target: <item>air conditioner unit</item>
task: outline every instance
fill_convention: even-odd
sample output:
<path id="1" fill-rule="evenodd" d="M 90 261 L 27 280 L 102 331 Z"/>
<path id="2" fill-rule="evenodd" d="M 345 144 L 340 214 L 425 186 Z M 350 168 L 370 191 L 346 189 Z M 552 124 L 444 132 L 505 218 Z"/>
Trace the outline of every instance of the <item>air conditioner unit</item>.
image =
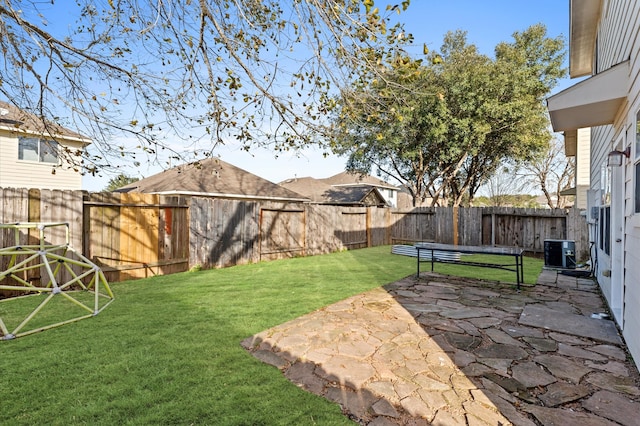
<path id="1" fill-rule="evenodd" d="M 576 265 L 575 252 L 575 241 L 567 240 L 544 240 L 544 254 L 545 266 L 559 268 L 574 269 Z"/>

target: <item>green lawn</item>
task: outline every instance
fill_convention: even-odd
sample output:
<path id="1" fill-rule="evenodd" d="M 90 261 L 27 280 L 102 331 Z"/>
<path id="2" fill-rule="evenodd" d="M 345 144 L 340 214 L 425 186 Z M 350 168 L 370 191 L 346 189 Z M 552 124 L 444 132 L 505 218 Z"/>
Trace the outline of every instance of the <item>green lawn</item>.
<path id="1" fill-rule="evenodd" d="M 391 254 L 389 246 L 301 258 L 110 284 L 117 298 L 106 310 L 96 317 L 14 340 L 0 342 L 0 424 L 181 424 L 277 425 L 306 424 L 350 424 L 337 405 L 301 390 L 284 378 L 279 371 L 258 361 L 241 348 L 240 341 L 256 333 L 342 299 L 415 273 L 415 259 Z M 514 273 L 503 271 L 497 279 L 493 270 L 438 264 L 435 271 L 443 273 L 512 281 Z M 525 259 L 525 279 L 533 283 L 543 265 L 539 260 Z"/>

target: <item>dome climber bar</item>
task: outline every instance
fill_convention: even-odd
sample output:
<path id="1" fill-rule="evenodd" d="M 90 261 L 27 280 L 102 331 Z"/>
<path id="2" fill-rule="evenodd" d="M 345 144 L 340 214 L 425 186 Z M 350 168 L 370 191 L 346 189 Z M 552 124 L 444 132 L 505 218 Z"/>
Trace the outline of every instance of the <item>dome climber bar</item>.
<path id="1" fill-rule="evenodd" d="M 5 241 L 12 241 L 14 245 L 0 249 L 0 293 L 9 293 L 9 297 L 0 294 L 0 315 L 0 340 L 9 340 L 95 316 L 108 306 L 115 299 L 102 270 L 94 263 L 70 246 L 69 224 L 64 222 L 54 223 L 22 223 L 0 224 L 0 231 Z M 47 240 L 47 236 L 60 240 L 64 229 L 64 243 L 54 244 Z M 29 241 L 25 244 L 20 244 L 21 239 Z"/>

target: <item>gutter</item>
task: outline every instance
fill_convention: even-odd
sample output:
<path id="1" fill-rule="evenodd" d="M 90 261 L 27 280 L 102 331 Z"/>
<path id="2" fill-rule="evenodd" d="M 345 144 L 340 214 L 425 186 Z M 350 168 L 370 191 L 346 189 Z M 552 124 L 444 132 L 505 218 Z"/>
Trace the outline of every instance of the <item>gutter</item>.
<path id="1" fill-rule="evenodd" d="M 15 124 L 23 124 L 23 122 L 14 120 L 0 119 L 0 130 L 4 130 L 9 132 L 29 135 L 34 136 L 40 138 L 52 138 L 55 140 L 63 140 L 77 142 L 81 143 L 86 146 L 93 142 L 88 138 L 59 134 L 52 134 L 45 132 L 40 132 L 19 127 L 16 127 Z M 14 124 L 13 126 L 9 126 L 5 125 L 7 123 Z"/>

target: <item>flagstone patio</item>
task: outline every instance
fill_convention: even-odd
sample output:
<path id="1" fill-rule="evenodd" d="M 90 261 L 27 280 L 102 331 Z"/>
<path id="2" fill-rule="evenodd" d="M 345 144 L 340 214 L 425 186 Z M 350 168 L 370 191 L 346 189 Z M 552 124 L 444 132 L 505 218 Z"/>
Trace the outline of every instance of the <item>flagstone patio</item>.
<path id="1" fill-rule="evenodd" d="M 640 425 L 640 381 L 637 368 L 630 358 L 613 320 L 592 318 L 592 314 L 607 313 L 596 283 L 589 279 L 570 277 L 545 269 L 534 287 L 525 287 L 519 293 L 512 284 L 480 281 L 422 273 L 419 279 L 411 277 L 347 299 L 260 333 L 243 341 L 242 345 L 259 359 L 280 369 L 287 378 L 302 388 L 339 403 L 345 414 L 358 423 L 370 425 L 606 425 Z"/>

